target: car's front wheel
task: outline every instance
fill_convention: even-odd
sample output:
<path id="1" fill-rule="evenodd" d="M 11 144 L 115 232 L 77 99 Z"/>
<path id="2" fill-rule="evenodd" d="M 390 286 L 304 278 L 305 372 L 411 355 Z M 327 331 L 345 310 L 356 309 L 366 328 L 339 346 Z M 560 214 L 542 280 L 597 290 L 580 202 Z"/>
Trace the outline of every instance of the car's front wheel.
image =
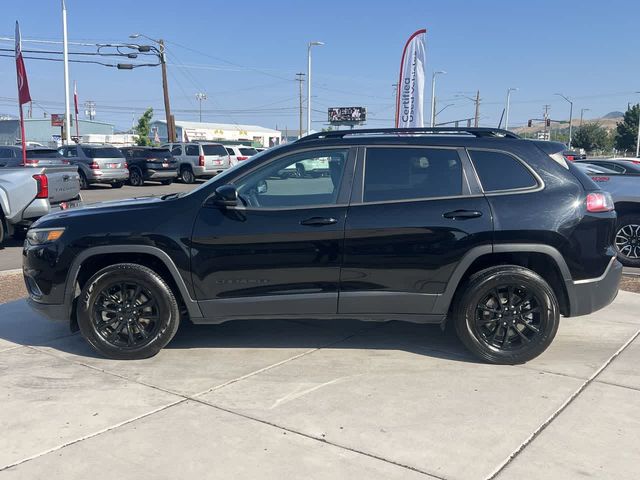
<path id="1" fill-rule="evenodd" d="M 135 167 L 137 168 L 130 168 L 129 182 L 131 186 L 137 186 L 135 187 L 143 186 L 144 184 L 144 179 L 142 173 L 139 168 Z"/>
<path id="2" fill-rule="evenodd" d="M 109 266 L 96 273 L 85 285 L 78 300 L 77 314 L 79 327 L 83 336 L 94 349 L 108 358 L 119 359 L 141 359 L 153 356 L 173 338 L 179 326 L 180 314 L 177 299 L 169 286 L 158 273 L 142 265 L 127 263 L 122 263 Z"/>
<path id="3" fill-rule="evenodd" d="M 497 364 L 517 364 L 526 362 L 538 356 L 549 346 L 556 334 L 559 322 L 559 308 L 556 296 L 547 282 L 538 274 L 523 267 L 511 265 L 503 265 L 489 268 L 476 273 L 470 277 L 457 296 L 453 311 L 453 318 L 458 337 L 473 354 L 485 361 Z"/>
<path id="4" fill-rule="evenodd" d="M 623 265 L 631 267 L 640 267 L 640 215 L 622 215 L 618 220 L 615 241 L 615 247 L 617 251 L 619 260 Z"/>

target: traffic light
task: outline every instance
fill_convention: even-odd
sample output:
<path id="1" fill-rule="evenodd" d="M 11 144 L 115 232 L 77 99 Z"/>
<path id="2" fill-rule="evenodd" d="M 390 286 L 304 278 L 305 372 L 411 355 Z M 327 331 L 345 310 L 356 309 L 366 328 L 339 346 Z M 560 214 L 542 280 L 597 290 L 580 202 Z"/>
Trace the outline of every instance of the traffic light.
<path id="1" fill-rule="evenodd" d="M 527 126 L 530 128 L 531 126 L 532 128 L 532 120 L 530 120 L 532 119 L 528 120 Z"/>
<path id="2" fill-rule="evenodd" d="M 546 120 L 546 126 L 549 127 L 551 126 L 551 121 L 548 117 Z"/>

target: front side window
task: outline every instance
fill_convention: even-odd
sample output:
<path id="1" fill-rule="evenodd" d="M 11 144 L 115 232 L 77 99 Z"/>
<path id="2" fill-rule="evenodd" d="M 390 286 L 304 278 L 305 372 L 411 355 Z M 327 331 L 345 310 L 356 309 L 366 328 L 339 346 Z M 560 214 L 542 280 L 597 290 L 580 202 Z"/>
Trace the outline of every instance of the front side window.
<path id="1" fill-rule="evenodd" d="M 407 200 L 441 197 L 458 196 L 462 194 L 462 165 L 457 151 L 452 149 L 420 148 L 405 148 L 383 147 L 381 148 L 367 148 L 365 164 L 364 193 L 364 202 L 373 202 Z"/>
<path id="2" fill-rule="evenodd" d="M 348 155 L 348 149 L 324 149 L 292 154 L 269 163 L 235 182 L 239 194 L 249 208 L 281 208 L 329 205 L 336 203 Z M 316 165 L 314 170 L 303 170 L 303 165 Z"/>
<path id="3" fill-rule="evenodd" d="M 491 192 L 531 188 L 537 186 L 538 182 L 530 171 L 517 159 L 509 154 L 493 151 L 468 150 L 474 165 L 483 189 L 486 192 Z"/>

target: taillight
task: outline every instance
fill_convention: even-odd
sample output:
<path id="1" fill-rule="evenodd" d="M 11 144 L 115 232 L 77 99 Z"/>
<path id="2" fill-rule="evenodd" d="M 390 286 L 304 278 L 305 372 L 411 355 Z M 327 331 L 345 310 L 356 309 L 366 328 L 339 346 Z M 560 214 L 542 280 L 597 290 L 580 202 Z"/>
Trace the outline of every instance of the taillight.
<path id="1" fill-rule="evenodd" d="M 128 169 L 129 167 L 127 162 L 125 162 L 123 168 Z"/>
<path id="2" fill-rule="evenodd" d="M 23 165 L 26 166 L 36 166 L 39 164 L 39 160 L 37 159 L 26 159 Z"/>
<path id="3" fill-rule="evenodd" d="M 574 161 L 575 159 L 576 158 L 572 155 L 568 155 L 567 154 L 566 159 L 570 161 Z"/>
<path id="4" fill-rule="evenodd" d="M 592 192 L 588 194 L 586 199 L 587 211 L 593 213 L 614 211 L 614 204 L 611 195 L 607 192 Z"/>
<path id="5" fill-rule="evenodd" d="M 204 167 L 205 165 L 205 157 L 202 155 L 200 155 L 199 158 L 199 166 Z"/>
<path id="6" fill-rule="evenodd" d="M 90 164 L 90 168 L 95 170 L 100 169 L 100 167 L 98 163 L 94 162 Z"/>
<path id="7" fill-rule="evenodd" d="M 243 161 L 248 159 L 250 157 L 246 156 L 238 156 L 236 157 L 238 161 Z"/>
<path id="8" fill-rule="evenodd" d="M 45 174 L 37 174 L 32 176 L 36 180 L 38 188 L 38 192 L 36 198 L 49 198 L 48 179 Z"/>

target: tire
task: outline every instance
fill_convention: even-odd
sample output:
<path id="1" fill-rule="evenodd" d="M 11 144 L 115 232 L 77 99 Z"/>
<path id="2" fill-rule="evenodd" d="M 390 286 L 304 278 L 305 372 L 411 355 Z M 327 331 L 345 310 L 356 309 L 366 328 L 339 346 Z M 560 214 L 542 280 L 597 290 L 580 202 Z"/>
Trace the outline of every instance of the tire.
<path id="1" fill-rule="evenodd" d="M 129 184 L 132 186 L 139 187 L 144 185 L 144 178 L 139 168 L 135 167 L 130 169 L 129 176 Z"/>
<path id="2" fill-rule="evenodd" d="M 1 208 L 0 210 L 0 249 L 4 249 L 4 239 L 6 234 L 5 225 L 5 221 Z"/>
<path id="3" fill-rule="evenodd" d="M 453 318 L 457 335 L 469 351 L 487 363 L 512 365 L 526 362 L 538 356 L 549 346 L 556 334 L 559 323 L 559 307 L 556 295 L 546 281 L 536 273 L 523 267 L 511 265 L 503 265 L 486 269 L 472 275 L 456 295 L 453 308 Z"/>
<path id="4" fill-rule="evenodd" d="M 80 189 L 82 190 L 86 190 L 90 188 L 90 185 L 87 179 L 85 174 L 81 171 L 79 171 L 79 175 Z"/>
<path id="5" fill-rule="evenodd" d="M 183 167 L 180 172 L 181 179 L 184 183 L 188 184 L 192 184 L 195 183 L 196 179 L 191 168 L 187 166 L 188 167 Z"/>
<path id="6" fill-rule="evenodd" d="M 179 326 L 180 314 L 178 303 L 173 291 L 158 273 L 142 265 L 127 263 L 122 263 L 109 266 L 96 273 L 85 285 L 78 300 L 77 315 L 79 328 L 82 335 L 95 350 L 106 357 L 114 359 L 142 359 L 154 356 L 173 338 Z M 144 307 L 134 309 L 133 304 Z"/>
<path id="7" fill-rule="evenodd" d="M 119 189 L 123 187 L 124 182 L 115 182 L 111 184 L 111 187 L 115 189 Z"/>
<path id="8" fill-rule="evenodd" d="M 640 267 L 640 215 L 623 215 L 617 220 L 616 234 L 614 243 L 618 258 L 623 265 L 630 267 Z"/>
<path id="9" fill-rule="evenodd" d="M 166 180 L 162 180 L 161 183 L 163 185 L 171 185 L 173 183 L 173 179 L 168 179 Z"/>

